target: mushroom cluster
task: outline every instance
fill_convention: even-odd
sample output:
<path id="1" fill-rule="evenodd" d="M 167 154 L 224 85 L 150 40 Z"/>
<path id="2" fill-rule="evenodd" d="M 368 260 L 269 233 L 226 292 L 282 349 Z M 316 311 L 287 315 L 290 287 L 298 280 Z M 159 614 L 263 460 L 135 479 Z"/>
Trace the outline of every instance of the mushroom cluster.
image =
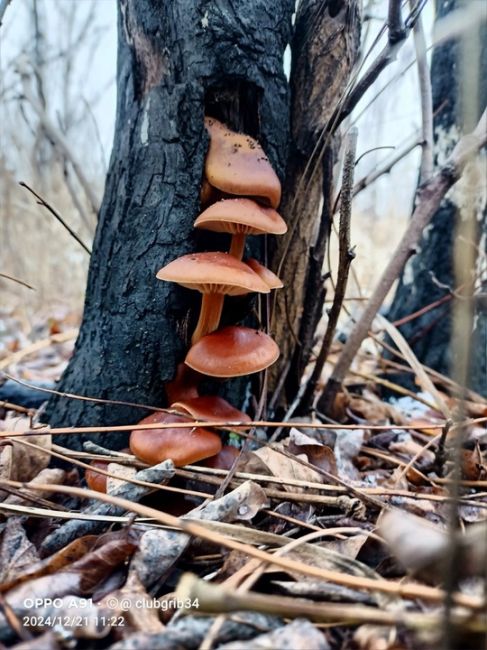
<path id="1" fill-rule="evenodd" d="M 248 235 L 284 234 L 288 228 L 276 209 L 280 203 L 281 189 L 279 180 L 260 144 L 249 136 L 235 132 L 214 118 L 204 118 L 210 139 L 201 191 L 201 202 L 204 209 L 194 223 L 194 227 L 232 235 L 229 252 L 204 252 L 185 255 L 169 263 L 156 274 L 159 280 L 174 282 L 201 293 L 202 297 L 199 319 L 191 339 L 192 344 L 183 363 L 178 366 L 175 379 L 166 385 L 166 393 L 171 412 L 155 412 L 138 424 L 161 422 L 165 424 L 188 422 L 188 428 L 136 429 L 130 435 L 130 448 L 133 454 L 150 465 L 171 458 L 177 466 L 204 461 L 213 465 L 232 464 L 236 454 L 229 448 L 222 448 L 221 437 L 209 429 L 192 426 L 193 421 L 249 422 L 250 418 L 220 397 L 198 395 L 198 386 L 203 375 L 224 379 L 260 372 L 274 363 L 279 355 L 278 347 L 271 337 L 261 331 L 237 325 L 220 328 L 220 320 L 225 296 L 239 296 L 254 292 L 267 294 L 273 289 L 283 287 L 277 276 L 254 259 L 244 260 L 245 240 Z"/>

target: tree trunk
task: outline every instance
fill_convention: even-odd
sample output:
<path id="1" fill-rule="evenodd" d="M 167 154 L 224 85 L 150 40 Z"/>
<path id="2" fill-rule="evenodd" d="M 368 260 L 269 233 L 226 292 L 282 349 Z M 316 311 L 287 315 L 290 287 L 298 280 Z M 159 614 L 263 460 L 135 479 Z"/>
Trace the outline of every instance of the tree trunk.
<path id="1" fill-rule="evenodd" d="M 421 309 L 438 300 L 448 298 L 436 308 L 400 327 L 401 332 L 406 338 L 421 362 L 444 374 L 449 374 L 452 367 L 451 331 L 452 321 L 452 300 L 448 299 L 450 289 L 455 290 L 455 280 L 453 274 L 453 256 L 454 236 L 457 213 L 461 210 L 462 192 L 468 191 L 461 181 L 447 196 L 425 233 L 417 254 L 409 261 L 400 280 L 389 314 L 391 321 L 398 320 Z M 449 40 L 435 48 L 432 59 L 431 76 L 433 95 L 435 164 L 442 163 L 458 139 L 458 135 L 474 125 L 462 125 L 461 75 L 466 73 L 462 65 L 461 44 L 456 40 Z M 471 380 L 470 387 L 487 395 L 487 310 L 480 299 L 476 304 L 475 332 L 464 334 L 473 338 Z M 478 104 L 475 108 L 475 122 L 487 104 L 487 28 L 482 27 L 478 85 Z M 487 207 L 485 199 L 485 190 L 480 190 L 478 199 L 478 236 L 476 244 L 479 248 L 479 259 L 487 254 Z M 441 18 L 464 4 L 460 0 L 437 0 L 437 17 Z M 484 286 L 486 281 L 484 269 Z"/>
<path id="2" fill-rule="evenodd" d="M 339 140 L 335 133 L 336 125 L 329 121 L 343 97 L 359 53 L 361 24 L 358 0 L 336 0 L 325 2 L 315 0 L 300 3 L 296 18 L 292 49 L 291 91 L 292 95 L 292 138 L 281 211 L 289 227 L 287 236 L 276 240 L 274 259 L 284 286 L 276 295 L 273 332 L 280 347 L 282 357 L 271 370 L 271 385 L 274 389 L 280 381 L 284 388 L 283 403 L 295 397 L 302 375 L 311 355 L 318 323 L 322 316 L 325 293 L 323 265 L 332 217 L 333 171 Z"/>
<path id="3" fill-rule="evenodd" d="M 160 406 L 164 404 L 163 384 L 173 377 L 176 365 L 184 358 L 192 325 L 199 308 L 199 294 L 155 279 L 156 271 L 174 258 L 192 251 L 218 246 L 223 240 L 193 231 L 193 223 L 199 211 L 199 195 L 207 138 L 202 121 L 205 111 L 258 138 L 282 180 L 285 165 L 289 133 L 288 86 L 283 69 L 283 53 L 290 40 L 294 0 L 249 0 L 209 2 L 205 0 L 122 0 L 119 7 L 118 96 L 114 145 L 91 258 L 83 321 L 72 359 L 60 382 L 59 390 L 80 395 Z M 137 422 L 147 413 L 143 410 L 119 404 L 104 405 L 54 396 L 46 411 L 51 425 L 103 425 Z M 99 442 L 115 447 L 123 446 L 126 436 L 111 435 L 98 437 Z M 82 439 L 72 436 L 59 442 L 79 449 Z"/>

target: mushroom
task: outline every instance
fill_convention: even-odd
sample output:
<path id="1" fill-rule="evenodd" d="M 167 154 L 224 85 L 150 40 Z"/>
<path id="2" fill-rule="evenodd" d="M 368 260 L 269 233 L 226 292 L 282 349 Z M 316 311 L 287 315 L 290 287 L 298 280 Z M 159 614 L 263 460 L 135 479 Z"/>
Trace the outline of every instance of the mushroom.
<path id="1" fill-rule="evenodd" d="M 240 450 L 235 447 L 230 445 L 224 445 L 219 453 L 214 456 L 208 458 L 198 462 L 198 465 L 216 469 L 230 470 L 240 454 Z"/>
<path id="2" fill-rule="evenodd" d="M 247 135 L 236 133 L 214 118 L 207 117 L 204 122 L 210 137 L 210 142 L 205 163 L 205 175 L 209 183 L 226 194 L 255 197 L 275 208 L 279 205 L 281 194 L 281 184 L 261 146 L 256 140 Z"/>
<path id="3" fill-rule="evenodd" d="M 165 383 L 165 390 L 168 404 L 170 404 L 179 400 L 189 400 L 198 397 L 197 385 L 198 383 L 198 376 L 183 363 L 178 363 L 174 379 Z"/>
<path id="4" fill-rule="evenodd" d="M 171 404 L 171 408 L 181 413 L 187 414 L 197 420 L 205 420 L 224 423 L 229 422 L 250 422 L 251 418 L 246 414 L 237 409 L 221 397 L 215 396 L 202 396 L 194 398 L 180 401 Z"/>
<path id="5" fill-rule="evenodd" d="M 270 289 L 278 289 L 283 287 L 283 284 L 279 277 L 270 270 L 261 264 L 255 258 L 250 258 L 245 261 L 248 266 L 267 284 Z"/>
<path id="6" fill-rule="evenodd" d="M 85 474 L 85 478 L 88 488 L 95 491 L 106 493 L 107 485 L 107 476 L 95 471 L 96 468 L 106 471 L 109 463 L 109 461 L 93 460 L 89 465 L 95 469 L 86 469 Z"/>
<path id="7" fill-rule="evenodd" d="M 231 248 L 229 252 L 238 259 L 242 258 L 245 245 L 245 239 L 247 235 L 257 235 L 266 234 L 283 235 L 287 230 L 287 226 L 283 219 L 274 209 L 261 206 L 251 199 L 242 198 L 220 200 L 203 211 L 196 220 L 193 226 L 216 232 L 223 232 L 232 234 Z"/>
<path id="8" fill-rule="evenodd" d="M 279 348 L 270 336 L 260 331 L 240 326 L 229 326 L 205 336 L 190 348 L 185 359 L 185 363 L 194 370 L 206 375 L 223 378 L 241 376 L 258 372 L 273 364 L 279 356 Z"/>
<path id="9" fill-rule="evenodd" d="M 106 471 L 112 459 L 105 460 L 93 460 L 88 464 L 94 469 L 86 469 L 85 474 L 85 480 L 89 488 L 96 491 L 106 493 L 107 485 L 107 476 L 96 471 L 96 468 Z M 130 449 L 126 448 L 121 451 L 130 454 Z"/>
<path id="10" fill-rule="evenodd" d="M 171 458 L 176 466 L 184 466 L 217 454 L 221 450 L 222 444 L 218 435 L 206 429 L 192 426 L 192 422 L 190 418 L 178 414 L 162 412 L 156 412 L 141 420 L 138 424 L 148 424 L 159 423 L 163 424 L 188 423 L 188 428 L 171 427 L 158 429 L 135 429 L 131 432 L 129 445 L 132 453 L 137 457 L 147 463 L 153 465 Z"/>
<path id="11" fill-rule="evenodd" d="M 201 337 L 213 331 L 218 327 L 223 306 L 224 295 L 237 296 L 252 292 L 269 293 L 270 289 L 266 283 L 248 266 L 227 253 L 215 252 L 189 254 L 178 258 L 161 269 L 157 274 L 157 279 L 175 282 L 185 287 L 203 292 L 201 309 L 199 319 L 192 338 L 192 344 L 196 343 Z"/>

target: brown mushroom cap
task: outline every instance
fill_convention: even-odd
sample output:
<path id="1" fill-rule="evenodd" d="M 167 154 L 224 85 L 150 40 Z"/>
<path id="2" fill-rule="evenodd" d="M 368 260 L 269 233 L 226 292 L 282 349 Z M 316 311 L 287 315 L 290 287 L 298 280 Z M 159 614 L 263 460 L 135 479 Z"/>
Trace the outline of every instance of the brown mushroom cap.
<path id="1" fill-rule="evenodd" d="M 213 204 L 201 213 L 195 221 L 194 226 L 215 232 L 223 232 L 233 234 L 255 235 L 266 234 L 283 235 L 287 230 L 287 226 L 283 219 L 274 209 L 261 206 L 253 200 L 244 198 L 222 200 Z"/>
<path id="2" fill-rule="evenodd" d="M 130 438 L 130 449 L 135 456 L 149 464 L 156 464 L 171 458 L 176 466 L 182 466 L 193 463 L 216 454 L 221 450 L 222 444 L 218 435 L 206 429 L 193 427 L 189 418 L 172 413 L 156 412 L 143 419 L 139 424 L 150 424 L 155 423 L 168 424 L 185 422 L 189 423 L 188 428 L 144 429 L 133 429 Z"/>
<path id="3" fill-rule="evenodd" d="M 180 401 L 171 404 L 171 408 L 183 413 L 187 414 L 197 420 L 205 420 L 217 422 L 250 422 L 251 418 L 246 414 L 232 406 L 232 405 L 222 398 L 217 396 L 202 396 L 194 398 Z"/>
<path id="4" fill-rule="evenodd" d="M 241 376 L 261 371 L 274 363 L 279 356 L 279 350 L 277 344 L 265 333 L 245 327 L 237 326 L 229 326 L 205 336 L 189 349 L 184 363 L 195 370 L 206 375 L 223 378 Z"/>
<path id="5" fill-rule="evenodd" d="M 229 445 L 225 445 L 218 454 L 198 462 L 198 465 L 211 468 L 217 469 L 230 470 L 241 452 L 236 447 Z"/>
<path id="6" fill-rule="evenodd" d="M 88 488 L 96 491 L 106 493 L 107 487 L 107 476 L 97 472 L 91 469 L 86 469 L 85 474 L 85 478 Z M 90 462 L 90 466 L 94 468 L 98 468 L 107 471 L 108 465 L 110 461 L 94 460 Z"/>
<path id="7" fill-rule="evenodd" d="M 246 260 L 246 264 L 267 284 L 270 289 L 278 289 L 283 287 L 283 284 L 279 277 L 270 270 L 261 264 L 254 258 L 250 258 Z"/>
<path id="8" fill-rule="evenodd" d="M 261 146 L 256 140 L 247 135 L 236 133 L 214 118 L 206 117 L 204 122 L 210 137 L 210 143 L 205 164 L 205 175 L 211 185 L 226 193 L 243 196 L 254 196 L 264 200 L 274 208 L 278 207 L 281 196 L 281 187 L 280 182 Z"/>
<path id="9" fill-rule="evenodd" d="M 106 493 L 107 487 L 107 476 L 95 471 L 95 467 L 107 471 L 108 469 L 108 465 L 115 460 L 113 459 L 109 459 L 105 460 L 93 460 L 88 464 L 94 469 L 85 469 L 85 478 L 87 485 L 87 487 L 93 490 Z M 121 450 L 127 453 L 131 451 L 127 448 Z"/>
<path id="10" fill-rule="evenodd" d="M 226 253 L 216 252 L 204 252 L 185 255 L 171 262 L 157 272 L 158 279 L 177 283 L 187 288 L 197 290 L 203 293 L 214 293 L 234 296 L 243 295 L 250 292 L 269 293 L 269 288 L 251 268 L 236 258 Z"/>

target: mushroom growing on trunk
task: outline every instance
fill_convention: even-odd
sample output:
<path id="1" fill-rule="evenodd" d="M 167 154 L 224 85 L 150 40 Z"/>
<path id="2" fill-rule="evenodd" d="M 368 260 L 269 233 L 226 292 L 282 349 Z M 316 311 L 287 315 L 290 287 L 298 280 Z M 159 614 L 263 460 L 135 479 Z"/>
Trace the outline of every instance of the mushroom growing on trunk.
<path id="1" fill-rule="evenodd" d="M 245 245 L 245 238 L 249 235 L 261 235 L 266 234 L 281 235 L 287 233 L 287 225 L 279 214 L 272 208 L 264 207 L 252 200 L 243 198 L 221 200 L 214 203 L 200 214 L 193 225 L 197 228 L 201 228 L 211 231 L 228 233 L 232 235 L 231 247 L 229 252 L 238 259 L 242 259 Z"/>
<path id="2" fill-rule="evenodd" d="M 213 252 L 190 254 L 180 257 L 159 270 L 156 277 L 161 280 L 176 282 L 184 287 L 200 291 L 203 295 L 199 319 L 192 338 L 192 344 L 196 343 L 201 337 L 217 329 L 219 324 L 223 305 L 224 295 L 239 296 L 250 292 L 269 293 L 269 287 L 250 267 L 227 253 Z"/>
<path id="3" fill-rule="evenodd" d="M 281 197 L 281 183 L 259 143 L 248 135 L 236 133 L 214 118 L 207 117 L 204 122 L 210 137 L 210 143 L 205 163 L 205 175 L 209 184 L 227 194 L 249 197 L 255 197 L 274 208 L 278 207 Z"/>
<path id="4" fill-rule="evenodd" d="M 251 374 L 261 371 L 273 364 L 279 358 L 279 348 L 270 336 L 260 331 L 240 326 L 229 326 L 207 335 L 202 338 L 188 350 L 185 362 L 192 369 L 209 376 L 224 378 L 229 378 Z"/>
<path id="5" fill-rule="evenodd" d="M 138 458 L 151 465 L 157 464 L 168 459 L 173 460 L 175 466 L 184 466 L 215 455 L 222 449 L 221 438 L 216 434 L 206 429 L 193 426 L 190 418 L 178 414 L 162 412 L 156 412 L 140 421 L 139 425 L 159 423 L 164 424 L 189 423 L 187 428 L 172 427 L 157 429 L 134 429 L 131 434 L 129 443 L 131 452 Z"/>

